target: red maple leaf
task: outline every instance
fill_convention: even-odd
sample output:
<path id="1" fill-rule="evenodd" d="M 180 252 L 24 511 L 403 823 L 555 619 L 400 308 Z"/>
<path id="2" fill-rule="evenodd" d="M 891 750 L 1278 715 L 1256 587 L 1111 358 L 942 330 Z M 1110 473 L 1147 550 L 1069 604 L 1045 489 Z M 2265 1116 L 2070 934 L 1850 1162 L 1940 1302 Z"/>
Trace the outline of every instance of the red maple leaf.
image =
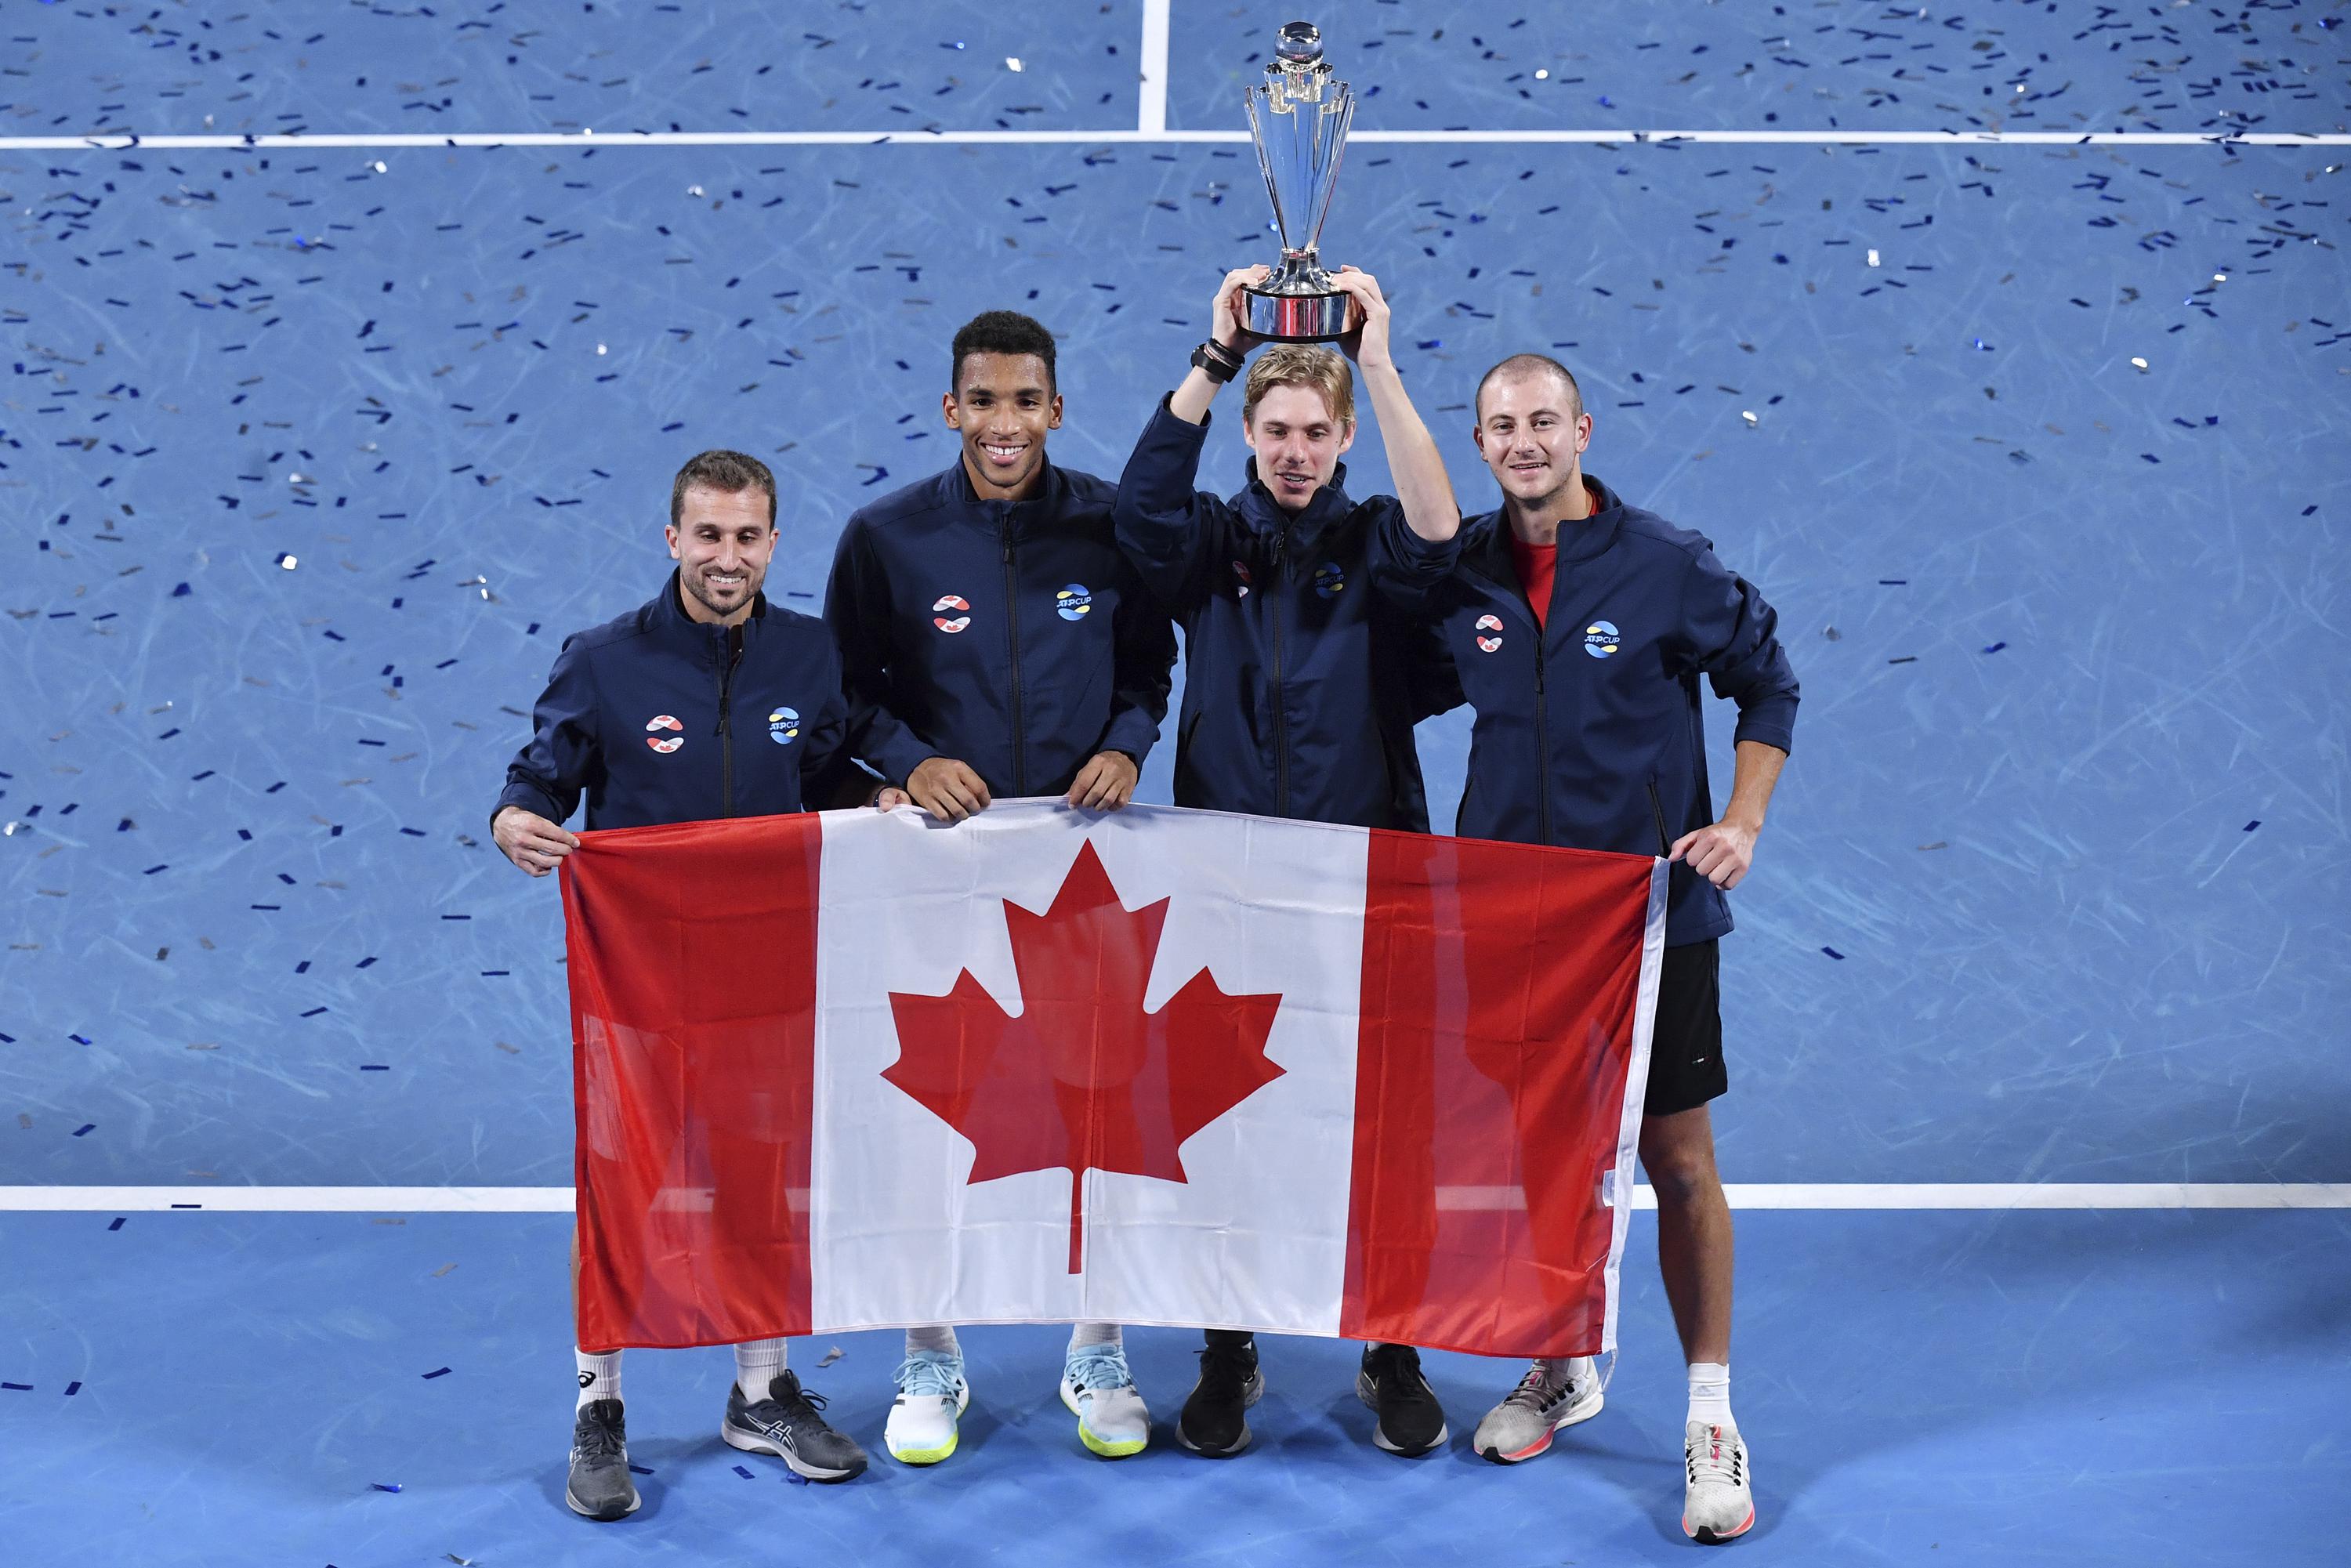
<path id="1" fill-rule="evenodd" d="M 1082 1267 L 1082 1176 L 1088 1168 L 1186 1182 L 1178 1150 L 1184 1141 L 1283 1073 L 1262 1051 L 1281 999 L 1279 994 L 1227 996 L 1203 967 L 1154 1014 L 1143 1007 L 1169 901 L 1127 911 L 1090 842 L 1082 846 L 1050 908 L 1040 915 L 1008 902 L 1003 905 L 1022 999 L 1019 1016 L 1008 1015 L 967 968 L 943 998 L 891 993 L 901 1056 L 882 1075 L 973 1142 L 977 1155 L 968 1184 L 1056 1167 L 1071 1171 L 1071 1274 Z"/>

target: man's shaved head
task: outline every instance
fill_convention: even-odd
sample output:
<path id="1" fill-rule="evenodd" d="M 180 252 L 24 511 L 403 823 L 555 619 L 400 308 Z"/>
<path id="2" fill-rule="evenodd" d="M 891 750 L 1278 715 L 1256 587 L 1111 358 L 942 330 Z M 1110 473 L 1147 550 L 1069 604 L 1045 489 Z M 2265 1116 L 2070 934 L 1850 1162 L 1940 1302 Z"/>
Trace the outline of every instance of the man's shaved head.
<path id="1" fill-rule="evenodd" d="M 1579 385 L 1564 365 L 1546 355 L 1526 352 L 1512 355 L 1492 367 L 1480 380 L 1473 404 L 1479 418 L 1482 420 L 1482 402 L 1488 385 L 1498 379 L 1513 380 L 1522 377 L 1546 374 L 1556 377 L 1563 384 L 1567 397 L 1566 415 L 1571 422 L 1581 417 L 1583 412 Z"/>

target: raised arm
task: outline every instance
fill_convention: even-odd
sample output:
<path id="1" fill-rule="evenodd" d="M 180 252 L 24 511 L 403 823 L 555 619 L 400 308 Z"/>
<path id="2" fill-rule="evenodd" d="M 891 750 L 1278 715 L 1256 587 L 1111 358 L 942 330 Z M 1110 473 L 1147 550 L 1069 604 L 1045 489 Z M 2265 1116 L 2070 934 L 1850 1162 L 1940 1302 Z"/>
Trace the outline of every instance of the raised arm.
<path id="1" fill-rule="evenodd" d="M 1350 265 L 1334 276 L 1338 287 L 1353 297 L 1364 312 L 1364 323 L 1343 345 L 1355 361 L 1379 426 L 1396 493 L 1411 531 L 1423 541 L 1444 544 L 1456 538 L 1462 519 L 1437 445 L 1408 397 L 1390 352 L 1390 310 L 1374 277 Z"/>

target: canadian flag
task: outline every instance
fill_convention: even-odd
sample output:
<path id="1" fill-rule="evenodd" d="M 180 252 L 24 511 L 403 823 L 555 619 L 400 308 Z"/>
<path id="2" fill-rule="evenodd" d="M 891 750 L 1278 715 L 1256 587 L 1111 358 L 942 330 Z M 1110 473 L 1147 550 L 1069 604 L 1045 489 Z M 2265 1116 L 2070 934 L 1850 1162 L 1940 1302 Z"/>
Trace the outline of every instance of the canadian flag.
<path id="1" fill-rule="evenodd" d="M 949 828 L 911 810 L 812 814 L 589 832 L 562 868 L 575 1045 L 580 1345 L 680 1346 L 905 1324 L 1102 1321 L 1345 1336 L 1512 1356 L 1611 1351 L 1663 927 L 1665 865 L 1656 860 L 1141 806 L 1100 817 L 1050 801 L 1011 800 Z"/>

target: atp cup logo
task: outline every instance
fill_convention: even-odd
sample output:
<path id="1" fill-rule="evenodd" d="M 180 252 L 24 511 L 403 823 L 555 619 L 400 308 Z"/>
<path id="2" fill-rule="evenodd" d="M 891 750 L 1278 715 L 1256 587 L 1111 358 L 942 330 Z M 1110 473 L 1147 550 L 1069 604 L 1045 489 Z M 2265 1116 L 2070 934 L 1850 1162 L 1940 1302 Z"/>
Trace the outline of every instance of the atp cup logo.
<path id="1" fill-rule="evenodd" d="M 771 740 L 781 745 L 788 745 L 797 738 L 799 732 L 799 716 L 796 711 L 789 707 L 780 707 L 768 714 L 768 731 Z"/>
<path id="2" fill-rule="evenodd" d="M 1337 596 L 1345 587 L 1344 570 L 1337 562 L 1326 561 L 1316 568 L 1312 579 L 1314 591 L 1319 597 L 1327 601 Z"/>
<path id="3" fill-rule="evenodd" d="M 1092 602 L 1089 590 L 1081 584 L 1071 583 L 1056 591 L 1056 612 L 1061 619 L 1073 622 L 1082 620 L 1090 612 Z"/>
<path id="4" fill-rule="evenodd" d="M 971 622 L 970 606 L 967 601 L 959 596 L 950 594 L 937 598 L 933 606 L 934 624 L 940 632 L 951 634 L 957 633 L 967 628 Z"/>
<path id="5" fill-rule="evenodd" d="M 664 714 L 651 718 L 644 724 L 647 733 L 646 744 L 654 752 L 666 755 L 677 751 L 684 744 L 683 725 L 675 716 Z M 673 732 L 665 739 L 662 732 Z"/>
<path id="6" fill-rule="evenodd" d="M 1596 659 L 1608 657 L 1618 652 L 1621 644 L 1618 628 L 1609 622 L 1604 620 L 1592 622 L 1584 629 L 1583 650 L 1588 655 Z"/>
<path id="7" fill-rule="evenodd" d="M 1480 616 L 1476 623 L 1476 643 L 1482 652 L 1491 653 L 1499 651 L 1502 644 L 1503 623 L 1498 616 L 1489 613 Z"/>

